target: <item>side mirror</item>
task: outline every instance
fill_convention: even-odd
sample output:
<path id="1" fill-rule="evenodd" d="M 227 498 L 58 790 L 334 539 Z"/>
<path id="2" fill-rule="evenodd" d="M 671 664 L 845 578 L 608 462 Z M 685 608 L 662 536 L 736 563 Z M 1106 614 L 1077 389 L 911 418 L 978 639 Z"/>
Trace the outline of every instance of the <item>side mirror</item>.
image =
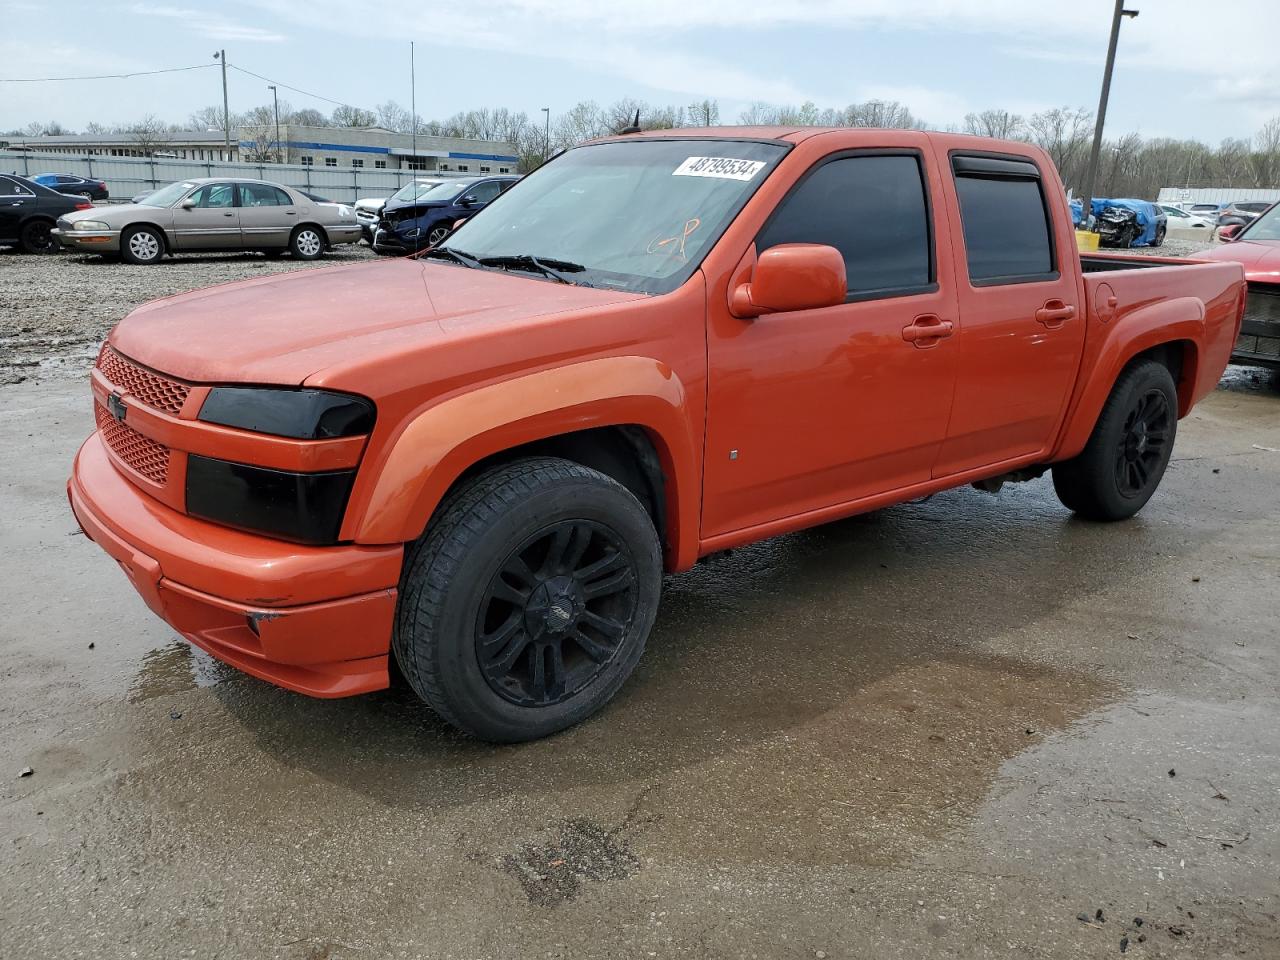
<path id="1" fill-rule="evenodd" d="M 1242 227 L 1242 224 L 1231 224 L 1220 228 L 1219 233 L 1219 239 L 1227 242 L 1235 240 Z"/>
<path id="2" fill-rule="evenodd" d="M 459 206 L 466 207 L 470 207 L 474 205 L 478 202 L 478 198 L 472 195 L 464 197 L 458 201 Z"/>
<path id="3" fill-rule="evenodd" d="M 181 202 L 180 207 L 188 210 L 196 208 L 196 202 L 194 198 L 188 197 Z"/>
<path id="4" fill-rule="evenodd" d="M 828 245 L 797 243 L 777 245 L 766 250 L 758 256 L 750 281 L 738 285 L 730 294 L 730 311 L 736 318 L 749 319 L 768 313 L 813 309 L 845 303 L 847 293 L 847 280 L 844 259 L 838 250 Z"/>

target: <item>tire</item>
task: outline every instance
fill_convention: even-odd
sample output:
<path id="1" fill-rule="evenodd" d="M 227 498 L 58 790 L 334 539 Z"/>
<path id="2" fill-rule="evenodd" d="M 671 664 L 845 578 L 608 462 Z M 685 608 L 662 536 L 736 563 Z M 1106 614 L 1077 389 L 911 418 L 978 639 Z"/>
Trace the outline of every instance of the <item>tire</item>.
<path id="1" fill-rule="evenodd" d="M 294 258 L 302 260 L 314 260 L 323 256 L 326 246 L 326 238 L 322 228 L 309 224 L 303 224 L 296 228 L 291 235 L 289 243 L 289 250 Z"/>
<path id="2" fill-rule="evenodd" d="M 1147 503 L 1159 485 L 1169 461 L 1177 430 L 1177 398 L 1175 384 L 1167 367 L 1150 359 L 1132 365 L 1121 374 L 1108 398 L 1084 450 L 1076 457 L 1052 467 L 1054 489 L 1063 504 L 1086 520 L 1117 521 L 1133 516 Z"/>
<path id="3" fill-rule="evenodd" d="M 1155 237 L 1151 245 L 1153 248 L 1157 248 L 1163 245 L 1166 235 L 1166 227 L 1158 227 L 1156 231 Z"/>
<path id="4" fill-rule="evenodd" d="M 120 248 L 121 258 L 128 263 L 138 265 L 148 265 L 158 263 L 163 257 L 165 250 L 165 239 L 155 228 L 144 226 L 127 228 L 121 235 Z"/>
<path id="5" fill-rule="evenodd" d="M 94 200 L 93 194 L 89 192 L 84 192 L 79 195 L 83 198 L 91 202 Z"/>
<path id="6" fill-rule="evenodd" d="M 53 224 L 45 220 L 31 220 L 24 225 L 21 231 L 19 241 L 22 250 L 29 254 L 51 254 L 57 252 L 59 245 L 57 240 L 52 233 Z"/>
<path id="7" fill-rule="evenodd" d="M 428 231 L 426 242 L 428 248 L 436 246 L 447 238 L 452 232 L 452 226 L 443 224 L 437 224 Z"/>
<path id="8" fill-rule="evenodd" d="M 508 743 L 539 739 L 577 723 L 604 707 L 630 675 L 643 652 L 660 598 L 662 567 L 659 539 L 647 511 L 625 487 L 599 472 L 563 459 L 539 458 L 516 461 L 475 476 L 446 498 L 424 535 L 410 549 L 404 569 L 392 646 L 396 660 L 412 689 L 446 721 L 481 740 Z"/>

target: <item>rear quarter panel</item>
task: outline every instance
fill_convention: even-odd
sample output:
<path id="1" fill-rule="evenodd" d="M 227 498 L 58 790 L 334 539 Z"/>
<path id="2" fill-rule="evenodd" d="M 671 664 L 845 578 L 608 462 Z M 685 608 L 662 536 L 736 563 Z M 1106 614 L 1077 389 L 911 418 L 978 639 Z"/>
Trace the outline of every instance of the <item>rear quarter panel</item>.
<path id="1" fill-rule="evenodd" d="M 1162 344 L 1176 343 L 1182 351 L 1182 372 L 1178 383 L 1179 417 L 1185 417 L 1195 404 L 1214 389 L 1226 366 L 1239 329 L 1245 290 L 1243 269 L 1237 264 L 1159 258 L 1153 267 L 1150 258 L 1099 258 L 1134 261 L 1133 268 L 1084 273 L 1087 331 L 1081 367 L 1062 436 L 1052 460 L 1070 459 L 1084 448 L 1115 380 L 1134 356 Z"/>

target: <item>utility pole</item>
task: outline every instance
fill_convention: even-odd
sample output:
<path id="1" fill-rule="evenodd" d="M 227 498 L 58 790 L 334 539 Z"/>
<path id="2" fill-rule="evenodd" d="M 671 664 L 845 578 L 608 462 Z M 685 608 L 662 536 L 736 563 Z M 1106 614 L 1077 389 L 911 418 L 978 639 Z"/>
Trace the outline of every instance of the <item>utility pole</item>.
<path id="1" fill-rule="evenodd" d="M 279 116 L 277 87 L 269 84 L 268 89 L 272 91 L 273 95 L 274 114 L 275 124 L 275 143 L 276 163 L 286 162 L 281 159 L 280 149 L 281 149 Z"/>
<path id="2" fill-rule="evenodd" d="M 231 160 L 230 145 L 230 130 L 228 100 L 227 75 L 225 50 L 220 50 L 213 55 L 215 59 L 220 61 L 221 67 L 222 84 L 224 108 L 224 145 L 226 153 L 226 160 Z"/>
<path id="3" fill-rule="evenodd" d="M 410 170 L 417 170 L 417 149 L 416 145 L 417 129 L 416 100 L 416 84 L 414 42 L 411 41 L 411 114 L 412 140 L 412 157 L 410 163 Z"/>
<path id="4" fill-rule="evenodd" d="M 549 107 L 540 108 L 545 115 L 545 132 L 544 141 L 543 162 L 545 163 L 549 155 Z"/>
<path id="5" fill-rule="evenodd" d="M 1091 216 L 1091 205 L 1096 184 L 1097 170 L 1114 63 L 1122 17 L 1137 18 L 1139 10 L 1129 10 L 1124 8 L 1124 0 L 1116 0 L 1115 5 L 1094 134 L 1084 187 L 1082 211 L 1082 225 L 1087 225 Z"/>

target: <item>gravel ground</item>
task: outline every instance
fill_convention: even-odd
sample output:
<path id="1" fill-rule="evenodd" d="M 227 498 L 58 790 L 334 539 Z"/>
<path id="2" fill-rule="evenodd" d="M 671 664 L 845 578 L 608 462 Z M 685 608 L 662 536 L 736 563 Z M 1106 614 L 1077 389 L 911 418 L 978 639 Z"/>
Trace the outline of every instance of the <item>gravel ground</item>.
<path id="1" fill-rule="evenodd" d="M 169 258 L 157 266 L 133 266 L 84 255 L 27 256 L 10 249 L 0 249 L 0 385 L 63 375 L 79 375 L 96 355 L 97 347 L 113 325 L 139 304 L 189 290 L 261 275 L 371 259 L 375 256 L 367 245 L 341 246 L 319 261 L 302 263 L 287 257 L 271 261 L 258 254 L 190 254 Z M 1184 256 L 1204 247 L 1201 242 L 1168 240 L 1160 250 L 1135 248 L 1132 253 Z"/>
<path id="2" fill-rule="evenodd" d="M 141 303 L 186 291 L 263 275 L 373 259 L 375 255 L 364 243 L 339 246 L 318 261 L 300 262 L 288 256 L 272 261 L 259 254 L 189 254 L 168 258 L 155 266 L 133 266 L 88 255 L 70 254 L 31 256 L 0 247 L 0 385 L 67 374 L 79 375 L 94 358 L 99 344 L 116 322 Z"/>

